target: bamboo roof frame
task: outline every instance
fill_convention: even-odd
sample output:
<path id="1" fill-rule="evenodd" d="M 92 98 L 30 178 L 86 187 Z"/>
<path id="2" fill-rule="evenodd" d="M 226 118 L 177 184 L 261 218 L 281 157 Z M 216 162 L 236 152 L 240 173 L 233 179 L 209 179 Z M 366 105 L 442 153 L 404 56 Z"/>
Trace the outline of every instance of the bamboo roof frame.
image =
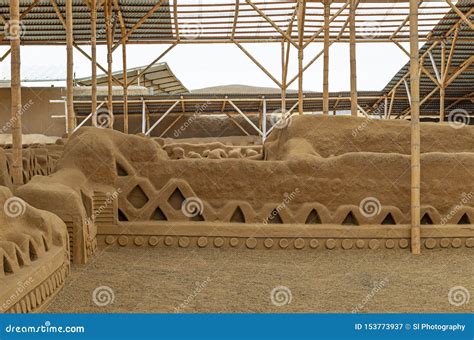
<path id="1" fill-rule="evenodd" d="M 88 0 L 50 0 L 48 5 L 42 0 L 11 0 L 7 2 L 1 0 L 0 5 L 0 22 L 5 32 L 0 34 L 0 45 L 11 45 L 11 103 L 13 151 L 14 156 L 12 174 L 15 186 L 22 183 L 22 172 L 20 55 L 21 45 L 42 45 L 67 44 L 67 130 L 69 135 L 74 131 L 76 122 L 73 93 L 73 47 L 82 44 L 92 45 L 90 61 L 94 71 L 97 66 L 96 55 L 96 44 L 107 44 L 107 79 L 108 86 L 107 107 L 112 120 L 108 127 L 113 129 L 112 63 L 114 50 L 121 46 L 124 53 L 123 62 L 123 74 L 126 79 L 126 45 L 135 43 L 146 44 L 171 44 L 171 48 L 181 43 L 234 43 L 258 66 L 270 77 L 274 78 L 242 45 L 242 43 L 280 43 L 282 47 L 282 62 L 283 72 L 282 83 L 273 78 L 282 90 L 281 105 L 285 105 L 288 60 L 285 55 L 291 45 L 298 49 L 298 75 L 289 82 L 298 79 L 298 102 L 292 108 L 297 106 L 300 114 L 304 112 L 303 77 L 304 70 L 323 53 L 327 64 L 330 43 L 349 42 L 351 53 L 351 112 L 354 116 L 358 110 L 366 112 L 358 103 L 356 83 L 355 44 L 362 42 L 394 42 L 400 47 L 402 42 L 410 42 L 409 87 L 406 75 L 398 82 L 405 84 L 410 104 L 411 132 L 411 247 L 413 255 L 421 252 L 420 206 L 420 106 L 426 98 L 420 101 L 420 73 L 429 74 L 422 62 L 428 51 L 423 51 L 420 64 L 419 41 L 431 41 L 433 32 L 426 28 L 426 22 L 441 20 L 445 15 L 420 8 L 418 0 L 324 0 L 321 5 L 316 1 L 302 0 L 265 2 L 275 7 L 261 9 L 262 3 L 250 0 L 218 4 L 185 4 L 173 3 L 172 7 L 167 0 L 100 0 L 101 12 Z M 434 57 L 428 53 L 436 78 L 429 76 L 444 91 L 454 78 L 468 69 L 474 60 L 472 55 L 449 76 L 449 66 L 445 62 L 445 53 L 441 58 L 441 72 L 436 69 Z M 306 68 L 303 64 L 304 48 L 313 41 L 324 42 L 324 50 L 313 58 Z M 380 19 L 377 36 L 371 37 L 358 19 L 368 16 Z M 444 0 L 449 7 L 470 30 L 474 29 L 470 14 L 464 12 L 450 0 Z M 394 13 L 387 12 L 380 18 L 380 14 L 361 12 L 381 10 L 376 5 L 389 3 L 398 10 Z M 123 78 L 124 98 L 124 120 L 128 122 L 128 81 Z M 323 95 L 323 111 L 328 114 L 329 93 L 326 86 Z M 240 115 L 246 116 L 232 100 L 226 99 L 222 105 L 223 109 L 227 101 Z M 456 43 L 472 43 L 473 37 L 463 38 L 456 33 Z M 91 114 L 93 125 L 97 125 L 97 108 L 94 104 Z M 36 14 L 41 19 L 53 21 L 46 24 L 47 33 L 43 31 L 42 21 L 36 22 Z M 93 27 L 83 30 L 84 13 L 91 16 L 85 19 Z M 229 24 L 221 30 L 222 21 L 207 21 L 229 19 Z M 96 90 L 98 79 L 94 75 L 91 87 Z M 158 122 L 180 103 L 176 101 Z M 391 110 L 397 87 L 391 91 Z M 205 10 L 206 16 L 201 15 L 203 5 L 214 8 Z M 200 20 L 198 25 L 182 20 Z M 138 12 L 138 17 L 132 22 L 128 21 Z M 298 28 L 293 30 L 295 14 Z M 388 95 L 383 99 L 387 111 Z M 146 110 L 146 102 L 142 101 L 143 114 Z M 230 6 L 230 10 L 224 10 L 218 6 Z M 91 32 L 102 32 L 106 33 L 92 36 Z M 183 110 L 186 104 L 181 96 L 181 104 Z M 451 51 L 447 62 L 453 61 Z M 201 11 L 192 12 L 196 5 Z M 230 17 L 221 13 L 234 13 Z M 130 12 L 125 5 L 133 7 Z M 197 17 L 186 17 L 198 13 Z M 128 123 L 124 131 L 128 134 Z M 134 8 L 145 4 L 150 6 Z M 349 6 L 349 13 L 343 12 Z M 91 100 L 97 104 L 97 97 Z M 443 52 L 447 47 L 442 43 Z M 261 24 L 267 25 L 263 31 Z M 241 18 L 246 18 L 245 25 Z M 286 110 L 281 113 L 286 117 Z"/>
<path id="2" fill-rule="evenodd" d="M 427 116 L 437 117 L 441 120 L 448 120 L 448 110 L 454 107 L 470 112 L 474 112 L 474 44 L 468 41 L 474 37 L 474 32 L 464 18 L 474 18 L 474 1 L 471 5 L 468 1 L 462 1 L 457 4 L 465 15 L 459 16 L 455 10 L 450 11 L 433 30 L 430 41 L 420 49 L 420 66 L 422 71 L 420 81 L 420 92 L 422 96 L 420 113 Z M 410 97 L 402 85 L 407 84 L 409 63 L 403 66 L 382 91 L 382 95 L 368 111 L 377 114 L 384 105 L 383 101 L 390 98 L 390 103 L 387 117 L 404 118 L 410 117 Z M 403 53 L 409 56 L 409 52 L 399 43 L 394 41 Z M 391 99 L 397 93 L 397 99 Z M 438 107 L 439 113 L 435 112 Z"/>
<path id="3" fill-rule="evenodd" d="M 113 19 L 121 25 L 114 33 L 113 51 L 126 40 L 127 44 L 169 44 L 178 42 L 185 44 L 216 43 L 262 43 L 287 41 L 297 48 L 298 31 L 287 32 L 291 18 L 300 0 L 245 0 L 235 1 L 227 0 L 222 3 L 207 2 L 196 4 L 182 3 L 178 0 L 170 4 L 168 0 L 112 0 L 112 10 L 117 13 Z M 395 35 L 398 42 L 409 42 L 409 36 L 405 26 L 409 10 L 408 1 L 386 0 L 360 0 L 355 12 L 356 42 L 391 42 Z M 66 36 L 64 28 L 67 0 L 20 0 L 20 9 L 23 32 L 22 45 L 66 45 Z M 306 4 L 303 42 L 306 46 L 311 42 L 323 42 L 324 38 L 320 33 L 324 31 L 324 5 L 319 1 L 307 1 L 301 1 Z M 73 31 L 75 43 L 79 45 L 89 45 L 91 41 L 90 24 L 91 11 L 90 0 L 72 0 L 74 22 Z M 331 19 L 329 42 L 349 42 L 350 38 L 348 30 L 340 31 L 345 25 L 350 13 L 347 0 L 331 1 L 330 15 Z M 432 1 L 421 7 L 419 13 L 420 41 L 428 41 L 431 31 L 428 27 L 443 18 L 445 10 L 455 5 L 437 6 L 429 6 Z M 97 44 L 106 44 L 106 23 L 103 4 L 97 7 Z M 0 32 L 2 32 L 4 23 L 9 20 L 8 1 L 2 0 L 0 4 Z M 366 33 L 368 20 L 377 24 L 377 38 Z M 8 41 L 3 40 L 0 33 L 0 45 L 8 45 Z M 126 31 L 122 37 L 122 27 Z"/>

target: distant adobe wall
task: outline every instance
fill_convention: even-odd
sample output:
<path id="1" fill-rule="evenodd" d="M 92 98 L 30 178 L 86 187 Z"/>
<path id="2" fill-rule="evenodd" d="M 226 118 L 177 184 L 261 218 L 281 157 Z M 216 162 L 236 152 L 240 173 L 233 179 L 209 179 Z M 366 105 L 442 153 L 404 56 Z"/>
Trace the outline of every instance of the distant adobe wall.
<path id="1" fill-rule="evenodd" d="M 55 116 L 64 115 L 64 105 L 61 103 L 50 103 L 50 100 L 59 100 L 66 95 L 65 88 L 55 87 L 24 87 L 22 90 L 22 101 L 24 109 L 22 123 L 22 129 L 24 134 L 43 134 L 49 136 L 62 136 L 65 132 L 65 124 L 64 119 L 58 118 L 54 119 L 50 116 L 57 115 Z M 177 138 L 204 137 L 238 136 L 245 135 L 231 120 L 226 117 L 206 116 L 196 116 L 189 114 L 182 117 L 167 133 L 164 137 Z M 10 117 L 11 93 L 10 88 L 0 88 L 0 129 L 8 124 Z M 129 117 L 129 133 L 133 134 L 141 132 L 141 117 L 134 115 Z M 152 133 L 152 136 L 160 136 L 165 130 L 176 118 L 176 116 L 167 116 Z M 256 131 L 240 116 L 236 114 L 234 118 L 240 124 L 252 135 L 256 135 Z M 123 131 L 123 117 L 117 116 L 114 121 L 114 130 Z M 159 117 L 152 117 L 150 124 L 154 123 Z M 9 128 L 5 131 L 0 131 L 0 133 L 10 133 Z M 257 123 L 257 118 L 251 118 L 256 125 Z M 84 125 L 90 127 L 90 121 Z"/>
<path id="2" fill-rule="evenodd" d="M 64 115 L 64 105 L 55 103 L 50 103 L 50 99 L 61 99 L 65 94 L 65 89 L 56 87 L 22 87 L 22 102 L 23 106 L 22 123 L 22 130 L 24 134 L 42 134 L 50 136 L 62 136 L 65 132 L 64 119 L 54 119 L 50 117 L 53 115 Z M 7 125 L 11 115 L 10 111 L 11 99 L 11 93 L 10 88 L 0 88 L 0 129 Z M 8 133 L 11 131 L 0 131 L 0 133 Z"/>

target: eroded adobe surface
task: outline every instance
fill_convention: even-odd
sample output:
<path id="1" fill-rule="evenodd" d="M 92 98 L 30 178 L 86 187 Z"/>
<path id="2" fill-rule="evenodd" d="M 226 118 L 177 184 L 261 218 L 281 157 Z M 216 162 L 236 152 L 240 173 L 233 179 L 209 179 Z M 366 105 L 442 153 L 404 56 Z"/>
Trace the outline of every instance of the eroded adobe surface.
<path id="1" fill-rule="evenodd" d="M 42 208 L 52 210 L 60 216 L 75 213 L 79 206 L 83 206 L 83 220 L 92 214 L 83 199 L 93 200 L 96 192 L 103 198 L 116 191 L 120 192 L 116 211 L 111 211 L 109 221 L 189 221 L 180 208 L 186 198 L 197 197 L 203 202 L 203 214 L 190 220 L 258 223 L 262 223 L 270 217 L 270 223 L 306 223 L 314 217 L 315 223 L 332 224 L 398 224 L 409 223 L 410 192 L 409 123 L 402 121 L 376 122 L 359 118 L 302 116 L 294 118 L 287 128 L 274 131 L 265 145 L 265 160 L 238 158 L 198 158 L 172 159 L 158 142 L 139 136 L 128 136 L 115 131 L 89 128 L 82 128 L 70 139 L 53 175 L 49 177 L 37 177 L 19 190 L 21 196 Z M 474 161 L 473 147 L 474 127 L 455 129 L 446 124 L 422 124 L 422 215 L 426 224 L 438 224 L 472 190 Z M 359 203 L 367 197 L 378 198 L 383 210 L 373 219 L 360 214 Z M 469 200 L 450 219 L 449 224 L 468 223 L 474 219 L 473 201 Z M 282 202 L 286 202 L 275 217 L 273 212 Z"/>
<path id="2" fill-rule="evenodd" d="M 151 220 L 156 208 L 167 210 L 169 220 L 187 219 L 176 208 L 176 201 L 186 198 L 183 191 L 200 198 L 207 207 L 204 218 L 210 220 L 225 220 L 231 217 L 220 214 L 221 210 L 229 210 L 228 205 L 248 210 L 245 222 L 262 222 L 286 196 L 298 190 L 280 214 L 284 223 L 305 222 L 299 212 L 314 206 L 325 223 L 342 223 L 349 211 L 362 223 L 378 223 L 382 221 L 369 221 L 358 213 L 359 202 L 368 196 L 376 197 L 387 212 L 392 212 L 398 224 L 408 222 L 410 195 L 409 123 L 401 121 L 377 122 L 347 117 L 328 118 L 303 116 L 294 118 L 288 128 L 274 131 L 265 146 L 266 160 L 230 159 L 190 159 L 172 160 L 159 144 L 150 139 L 137 136 L 127 136 L 115 131 L 83 128 L 71 138 L 59 163 L 57 172 L 48 178 L 37 177 L 20 191 L 23 195 L 44 186 L 46 193 L 60 192 L 63 187 L 73 188 L 77 199 L 81 191 L 97 191 L 112 192 L 121 188 L 119 208 L 127 220 Z M 437 223 L 472 189 L 465 185 L 474 182 L 474 161 L 473 148 L 474 128 L 468 127 L 457 130 L 447 125 L 422 124 L 422 196 L 423 210 L 429 212 L 431 221 Z M 73 209 L 69 200 L 55 200 L 52 196 L 46 200 L 60 210 Z M 471 219 L 473 202 L 468 202 L 464 209 Z"/>
<path id="3" fill-rule="evenodd" d="M 0 312 L 29 312 L 41 310 L 51 299 L 63 285 L 66 276 L 69 271 L 69 245 L 68 236 L 65 224 L 56 216 L 48 212 L 36 209 L 12 194 L 8 188 L 0 186 L 0 206 L 2 210 L 0 216 Z"/>

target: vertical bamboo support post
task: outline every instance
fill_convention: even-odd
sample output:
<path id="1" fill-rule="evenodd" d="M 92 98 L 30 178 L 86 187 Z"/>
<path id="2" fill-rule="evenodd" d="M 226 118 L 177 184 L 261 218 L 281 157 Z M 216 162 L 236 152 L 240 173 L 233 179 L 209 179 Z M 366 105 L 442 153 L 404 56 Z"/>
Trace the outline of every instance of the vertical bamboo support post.
<path id="1" fill-rule="evenodd" d="M 357 77 L 356 54 L 356 34 L 355 15 L 357 3 L 356 4 L 357 0 L 350 0 L 349 26 L 350 30 L 350 74 L 351 96 L 351 116 L 357 116 L 358 108 L 357 85 Z"/>
<path id="2" fill-rule="evenodd" d="M 446 45 L 443 41 L 441 47 L 441 65 L 440 70 L 441 68 L 440 95 L 440 122 L 443 122 L 445 118 L 445 77 L 444 77 L 446 65 L 445 57 L 446 55 Z"/>
<path id="3" fill-rule="evenodd" d="M 305 0 L 298 0 L 298 10 L 297 14 L 298 16 L 298 112 L 301 116 L 303 113 L 303 75 L 304 69 L 303 71 L 304 43 L 304 31 L 305 9 Z"/>
<path id="4" fill-rule="evenodd" d="M 11 175 L 12 175 L 14 185 L 21 185 L 23 181 L 22 150 L 22 139 L 21 116 L 22 109 L 21 92 L 21 68 L 20 45 L 21 33 L 17 36 L 11 37 L 10 43 L 11 53 L 11 115 L 12 125 L 11 129 L 13 149 L 13 163 Z M 20 25 L 20 11 L 19 0 L 10 0 L 10 21 L 11 25 Z"/>
<path id="5" fill-rule="evenodd" d="M 419 71 L 419 48 L 418 25 L 418 0 L 410 0 L 410 10 L 409 14 L 410 28 L 410 69 L 411 101 L 411 249 L 413 254 L 420 254 L 421 250 L 420 207 L 420 181 L 421 177 L 420 158 L 420 136 L 419 113 L 420 100 L 419 89 L 420 74 Z"/>
<path id="6" fill-rule="evenodd" d="M 107 79 L 108 91 L 107 102 L 109 118 L 109 122 L 108 127 L 113 129 L 113 95 L 112 90 L 113 92 L 112 83 L 112 42 L 113 38 L 112 33 L 112 19 L 111 15 L 112 13 L 111 4 L 111 0 L 106 0 L 104 4 L 105 17 L 106 25 L 106 32 L 107 54 L 107 62 L 108 66 L 107 75 Z"/>
<path id="7" fill-rule="evenodd" d="M 143 98 L 141 98 L 142 102 L 142 133 L 145 134 L 146 132 L 146 106 L 145 102 Z"/>
<path id="8" fill-rule="evenodd" d="M 441 84 L 440 88 L 439 92 L 440 90 L 440 122 L 443 122 L 445 119 L 445 88 L 444 84 Z"/>
<path id="9" fill-rule="evenodd" d="M 127 63 L 127 55 L 126 40 L 124 40 L 122 45 L 122 49 L 123 53 L 122 52 L 123 66 L 123 114 L 124 134 L 128 134 L 129 129 L 128 114 L 128 90 Z"/>
<path id="10" fill-rule="evenodd" d="M 324 53 L 323 62 L 323 115 L 329 115 L 329 36 L 330 38 L 329 31 L 329 22 L 330 8 L 330 4 L 329 0 L 325 0 L 323 4 L 324 4 L 324 45 L 323 49 Z"/>
<path id="11" fill-rule="evenodd" d="M 284 39 L 281 44 L 281 55 L 282 69 L 281 98 L 281 110 L 282 114 L 285 114 L 286 112 L 286 71 L 285 73 L 286 67 L 285 48 L 285 44 Z"/>
<path id="12" fill-rule="evenodd" d="M 286 102 L 288 82 L 287 80 L 288 76 L 288 71 L 290 56 L 290 52 L 291 44 L 288 40 L 286 43 L 286 51 L 285 48 L 285 39 L 282 39 L 281 47 L 282 71 L 282 80 L 281 84 L 282 96 L 281 110 L 282 114 L 286 115 Z M 287 33 L 291 37 L 293 29 L 295 16 L 297 15 L 298 7 L 297 7 L 291 18 L 287 32 Z M 298 3 L 295 5 L 298 6 Z"/>
<path id="13" fill-rule="evenodd" d="M 76 122 L 74 111 L 74 102 L 73 104 L 74 97 L 73 93 L 74 89 L 73 56 L 73 5 L 72 0 L 66 0 L 66 29 L 67 71 L 67 87 L 66 91 L 67 103 L 67 131 L 68 137 L 70 137 L 75 128 Z"/>
<path id="14" fill-rule="evenodd" d="M 265 142 L 267 135 L 267 104 L 266 99 L 267 98 L 263 97 L 263 110 L 262 108 L 263 113 L 262 130 L 262 141 Z"/>
<path id="15" fill-rule="evenodd" d="M 96 49 L 97 41 L 97 5 L 96 1 L 91 1 L 91 69 L 92 74 L 91 87 L 92 125 L 97 128 L 97 47 Z"/>

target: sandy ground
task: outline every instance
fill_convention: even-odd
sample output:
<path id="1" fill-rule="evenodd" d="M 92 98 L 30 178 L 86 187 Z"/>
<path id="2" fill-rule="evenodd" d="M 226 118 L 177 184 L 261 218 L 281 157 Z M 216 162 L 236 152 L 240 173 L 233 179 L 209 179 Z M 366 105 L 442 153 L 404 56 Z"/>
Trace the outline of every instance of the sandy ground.
<path id="1" fill-rule="evenodd" d="M 474 272 L 472 248 L 426 251 L 421 256 L 413 256 L 407 251 L 280 251 L 232 249 L 154 249 L 110 248 L 101 251 L 88 266 L 74 266 L 66 285 L 46 311 L 55 312 L 210 312 L 350 312 L 357 308 L 359 312 L 474 312 L 473 300 L 460 306 L 449 304 L 448 293 L 453 286 L 462 286 L 470 292 L 474 293 Z M 287 290 L 274 299 L 275 303 L 290 302 L 281 306 L 272 304 L 271 293 L 277 286 L 285 286 Z M 97 294 L 106 285 L 109 293 Z M 98 307 L 94 301 L 94 289 L 96 301 L 107 305 Z"/>

